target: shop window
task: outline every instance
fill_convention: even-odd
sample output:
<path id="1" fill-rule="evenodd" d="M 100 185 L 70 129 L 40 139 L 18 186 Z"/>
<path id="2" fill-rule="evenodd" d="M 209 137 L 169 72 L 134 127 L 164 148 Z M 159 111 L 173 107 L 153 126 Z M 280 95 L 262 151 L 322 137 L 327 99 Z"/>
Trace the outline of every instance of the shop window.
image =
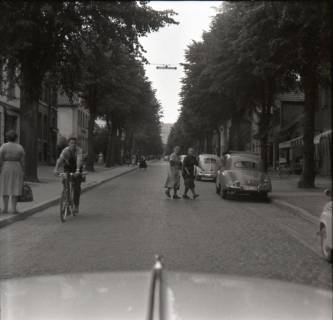
<path id="1" fill-rule="evenodd" d="M 3 140 L 2 137 L 3 139 L 2 131 L 3 133 L 2 128 L 2 113 L 0 113 L 0 144 L 4 143 L 3 142 Z"/>
<path id="2" fill-rule="evenodd" d="M 15 97 L 15 70 L 14 66 L 10 65 L 8 66 L 7 79 L 8 83 L 7 92 L 7 99 L 9 100 L 13 100 Z"/>
<path id="3" fill-rule="evenodd" d="M 321 101 L 320 100 L 321 107 L 322 109 L 327 108 L 330 104 L 331 97 L 330 88 L 323 88 L 320 95 Z"/>
<path id="4" fill-rule="evenodd" d="M 52 92 L 52 99 L 51 104 L 52 106 L 56 106 L 57 104 L 57 91 L 53 89 Z"/>
<path id="5" fill-rule="evenodd" d="M 10 130 L 18 131 L 17 130 L 18 117 L 14 115 L 6 114 L 5 119 L 5 131 L 8 132 Z"/>
<path id="6" fill-rule="evenodd" d="M 38 116 L 38 137 L 41 138 L 42 138 L 42 124 L 43 126 L 42 121 L 42 115 L 39 111 Z"/>
<path id="7" fill-rule="evenodd" d="M 0 95 L 3 95 L 4 85 L 4 64 L 2 60 L 0 58 Z"/>
<path id="8" fill-rule="evenodd" d="M 43 136 L 46 140 L 47 138 L 47 132 L 48 124 L 47 117 L 48 116 L 44 115 L 43 131 Z"/>

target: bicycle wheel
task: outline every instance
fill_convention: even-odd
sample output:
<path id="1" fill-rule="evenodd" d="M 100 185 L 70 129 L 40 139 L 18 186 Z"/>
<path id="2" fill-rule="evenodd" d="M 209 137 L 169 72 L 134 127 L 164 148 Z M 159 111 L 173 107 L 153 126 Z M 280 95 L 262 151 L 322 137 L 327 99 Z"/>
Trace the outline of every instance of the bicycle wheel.
<path id="1" fill-rule="evenodd" d="M 65 222 L 67 217 L 69 208 L 68 203 L 68 199 L 66 190 L 63 190 L 60 200 L 60 217 L 62 222 Z"/>
<path id="2" fill-rule="evenodd" d="M 74 189 L 72 184 L 71 183 L 70 190 L 70 210 L 73 215 L 73 216 L 77 216 L 78 214 L 78 212 L 74 210 Z"/>

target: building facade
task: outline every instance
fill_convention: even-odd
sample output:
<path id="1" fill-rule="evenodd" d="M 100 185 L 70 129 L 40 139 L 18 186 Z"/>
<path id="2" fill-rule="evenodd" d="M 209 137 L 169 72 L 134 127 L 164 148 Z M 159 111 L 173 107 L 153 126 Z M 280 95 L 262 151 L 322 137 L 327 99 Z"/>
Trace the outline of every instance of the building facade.
<path id="1" fill-rule="evenodd" d="M 20 92 L 19 88 L 15 83 L 15 68 L 9 68 L 3 61 L 0 65 L 0 144 L 5 143 L 5 133 L 11 129 L 16 131 L 19 136 L 20 120 Z"/>
<path id="2" fill-rule="evenodd" d="M 44 164 L 54 164 L 56 159 L 56 147 L 57 125 L 57 116 L 56 101 L 57 97 L 55 91 L 44 84 L 41 89 L 41 94 L 39 103 L 38 122 L 38 162 Z M 1 144 L 5 142 L 5 135 L 7 131 L 12 130 L 16 131 L 18 135 L 18 141 L 20 141 L 20 89 L 16 80 L 17 73 L 15 67 L 10 67 L 4 63 L 0 63 L 0 142 Z"/>
<path id="3" fill-rule="evenodd" d="M 299 92 L 291 92 L 277 95 L 270 112 L 271 121 L 267 144 L 267 158 L 269 167 L 276 168 L 281 165 L 289 167 L 294 173 L 301 173 L 302 169 L 303 155 L 303 130 L 304 108 L 304 93 Z M 260 114 L 253 111 L 249 113 L 244 113 L 236 118 L 232 118 L 221 123 L 219 130 L 219 139 L 214 139 L 220 143 L 218 155 L 221 155 L 228 150 L 238 150 L 249 151 L 261 154 L 261 143 L 258 137 Z M 320 88 L 319 93 L 319 105 L 315 115 L 315 135 L 314 139 L 316 170 L 318 175 L 331 176 L 332 150 L 332 101 L 330 88 Z"/>
<path id="4" fill-rule="evenodd" d="M 76 137 L 77 139 L 78 145 L 82 148 L 84 153 L 87 154 L 88 150 L 88 135 L 89 113 L 88 109 L 84 105 L 81 99 L 76 96 L 71 101 L 66 95 L 62 95 L 58 94 L 58 111 L 57 115 L 58 131 L 57 144 L 61 150 L 69 137 Z"/>
<path id="5" fill-rule="evenodd" d="M 39 108 L 38 117 L 38 159 L 39 163 L 51 164 L 51 165 L 55 164 L 57 157 L 57 134 L 58 130 L 57 125 L 57 91 L 45 85 L 42 86 Z"/>
<path id="6" fill-rule="evenodd" d="M 295 173 L 300 173 L 301 167 L 301 161 L 303 152 L 298 143 L 302 136 L 303 128 L 302 124 L 304 115 L 304 94 L 301 92 L 292 92 L 278 95 L 275 100 L 275 113 L 273 116 L 273 120 L 271 132 L 271 140 L 273 151 L 272 167 L 275 168 L 278 166 L 283 165 L 290 167 Z"/>

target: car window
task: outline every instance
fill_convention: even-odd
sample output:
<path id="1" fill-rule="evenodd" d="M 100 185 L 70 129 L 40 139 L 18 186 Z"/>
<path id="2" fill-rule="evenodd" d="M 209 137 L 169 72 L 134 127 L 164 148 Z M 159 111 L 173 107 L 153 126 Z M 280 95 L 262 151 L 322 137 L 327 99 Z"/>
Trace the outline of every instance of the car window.
<path id="1" fill-rule="evenodd" d="M 216 163 L 216 159 L 212 158 L 205 158 L 204 161 L 205 165 L 206 164 Z"/>
<path id="2" fill-rule="evenodd" d="M 245 169 L 254 169 L 258 170 L 259 168 L 259 163 L 256 162 L 243 160 L 244 161 L 237 161 L 234 163 L 234 167 L 236 168 Z"/>

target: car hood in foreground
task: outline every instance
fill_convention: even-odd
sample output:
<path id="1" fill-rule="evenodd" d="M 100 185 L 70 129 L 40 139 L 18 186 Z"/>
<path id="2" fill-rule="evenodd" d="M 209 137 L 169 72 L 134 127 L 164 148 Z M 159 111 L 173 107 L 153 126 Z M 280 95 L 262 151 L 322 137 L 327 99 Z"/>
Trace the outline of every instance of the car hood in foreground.
<path id="1" fill-rule="evenodd" d="M 303 319 L 331 319 L 332 313 L 332 296 L 331 292 L 320 289 L 275 281 L 214 275 L 178 273 L 165 271 L 162 278 L 161 295 L 163 303 L 163 319 Z M 110 273 L 87 273 L 66 275 L 44 276 L 0 281 L 1 320 L 23 319 L 27 320 L 50 319 L 147 319 L 147 314 L 151 281 L 151 274 L 147 272 L 121 273 L 114 272 Z"/>

